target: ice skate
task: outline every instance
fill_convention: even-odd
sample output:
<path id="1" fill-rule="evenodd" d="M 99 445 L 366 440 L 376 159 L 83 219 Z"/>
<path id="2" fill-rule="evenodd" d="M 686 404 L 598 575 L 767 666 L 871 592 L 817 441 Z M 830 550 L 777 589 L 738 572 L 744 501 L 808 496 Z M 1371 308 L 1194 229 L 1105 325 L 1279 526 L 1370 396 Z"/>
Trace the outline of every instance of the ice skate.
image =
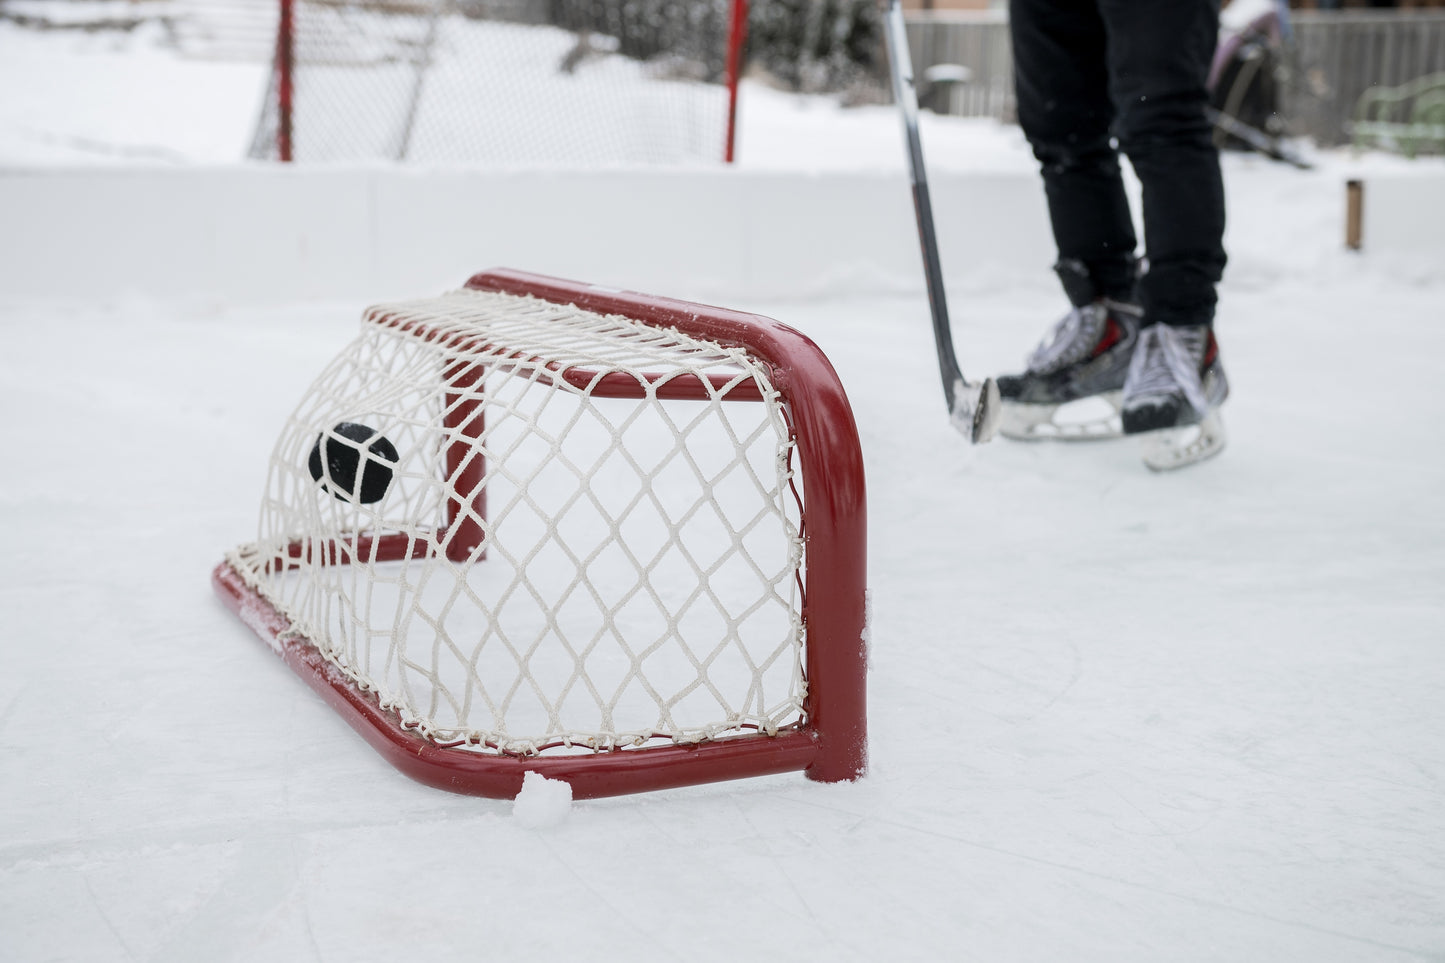
<path id="1" fill-rule="evenodd" d="M 1174 326 L 1155 324 L 1141 330 L 1124 386 L 1121 417 L 1124 434 L 1143 436 L 1143 461 L 1157 472 L 1191 465 L 1220 453 L 1227 439 L 1218 408 L 1228 396 L 1228 384 L 1219 355 L 1219 348 L 1210 325 Z"/>
<path id="2" fill-rule="evenodd" d="M 1032 353 L 1022 374 L 1001 376 L 997 380 L 1002 403 L 998 432 L 1016 440 L 1092 440 L 1118 437 L 1121 433 L 1119 414 L 1124 383 L 1140 326 L 1139 307 L 1105 298 L 1073 309 Z"/>

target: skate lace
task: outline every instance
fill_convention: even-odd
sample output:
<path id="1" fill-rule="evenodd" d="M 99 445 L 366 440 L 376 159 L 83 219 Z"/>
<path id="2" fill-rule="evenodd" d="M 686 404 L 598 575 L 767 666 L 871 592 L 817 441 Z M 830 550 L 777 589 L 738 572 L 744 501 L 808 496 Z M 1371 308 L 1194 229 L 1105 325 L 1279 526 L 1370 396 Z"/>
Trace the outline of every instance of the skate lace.
<path id="1" fill-rule="evenodd" d="M 1027 360 L 1027 369 L 1032 373 L 1045 374 L 1083 360 L 1092 350 L 1102 335 L 1108 309 L 1102 304 L 1095 303 L 1075 308 L 1059 321 L 1034 350 Z"/>
<path id="2" fill-rule="evenodd" d="M 1196 412 L 1202 415 L 1208 412 L 1208 402 L 1200 379 L 1199 366 L 1204 352 L 1208 329 L 1204 326 L 1185 328 L 1156 324 L 1141 330 L 1139 342 L 1131 358 L 1127 379 L 1126 404 L 1143 399 L 1165 397 L 1177 393 L 1183 395 Z"/>

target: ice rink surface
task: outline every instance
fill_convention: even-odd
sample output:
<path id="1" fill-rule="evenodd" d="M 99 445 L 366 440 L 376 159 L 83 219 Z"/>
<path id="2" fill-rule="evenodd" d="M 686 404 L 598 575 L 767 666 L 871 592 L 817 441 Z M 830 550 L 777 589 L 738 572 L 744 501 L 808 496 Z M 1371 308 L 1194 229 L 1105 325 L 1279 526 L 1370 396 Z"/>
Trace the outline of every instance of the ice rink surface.
<path id="1" fill-rule="evenodd" d="M 211 596 L 205 579 L 223 549 L 251 536 L 266 454 L 296 394 L 353 330 L 355 304 L 208 311 L 170 304 L 3 309 L 3 448 L 12 454 L 0 501 L 11 548 L 4 556 L 5 643 L 0 681 L 0 955 L 7 959 L 733 959 L 770 952 L 834 959 L 1438 959 L 1445 950 L 1445 721 L 1441 578 L 1445 573 L 1438 285 L 1389 295 L 1368 277 L 1298 279 L 1231 293 L 1226 357 L 1235 382 L 1230 449 L 1216 461 L 1169 477 L 1146 473 L 1128 442 L 1080 446 L 997 444 L 971 451 L 949 429 L 927 367 L 926 307 L 920 296 L 752 305 L 811 333 L 838 365 L 860 422 L 870 487 L 871 773 L 857 785 L 822 786 L 791 776 L 573 805 L 560 824 L 524 829 L 507 803 L 457 797 L 418 786 L 392 771 Z M 1055 306 L 1045 281 L 1032 291 L 963 291 L 957 300 L 990 326 L 988 357 Z"/>
<path id="2" fill-rule="evenodd" d="M 212 596 L 207 577 L 225 549 L 254 536 L 267 456 L 285 418 L 318 370 L 354 335 L 361 300 L 258 305 L 145 297 L 0 301 L 0 520 L 8 541 L 0 573 L 0 960 L 615 960 L 1342 961 L 1445 960 L 1445 523 L 1444 276 L 1341 250 L 1335 180 L 1228 157 L 1232 263 L 1222 294 L 1219 332 L 1234 393 L 1225 410 L 1231 445 L 1217 460 L 1168 476 L 1147 473 L 1131 443 L 966 446 L 945 419 L 921 290 L 732 302 L 802 329 L 833 359 L 856 410 L 868 474 L 870 531 L 870 773 L 856 784 L 817 785 L 797 774 L 593 802 L 484 801 L 427 789 L 394 772 Z M 949 278 L 960 350 L 970 373 L 1013 369 L 1062 305 L 1043 264 L 1028 279 L 982 272 Z M 806 116 L 844 143 L 900 143 L 847 138 L 858 117 Z M 978 152 L 1017 159 L 1017 145 L 987 131 Z M 753 134 L 760 147 L 790 127 L 786 119 Z"/>

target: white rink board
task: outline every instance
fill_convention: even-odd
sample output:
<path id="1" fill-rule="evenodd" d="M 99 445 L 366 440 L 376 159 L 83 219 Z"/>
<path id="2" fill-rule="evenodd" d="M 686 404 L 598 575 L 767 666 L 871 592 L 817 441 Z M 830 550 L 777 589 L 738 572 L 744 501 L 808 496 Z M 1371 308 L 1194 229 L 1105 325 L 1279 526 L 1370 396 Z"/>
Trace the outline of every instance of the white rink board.
<path id="1" fill-rule="evenodd" d="M 0 209 L 7 212 L 7 229 L 0 237 L 0 290 L 11 296 L 104 298 L 135 294 L 272 302 L 301 298 L 412 298 L 456 287 L 477 270 L 503 265 L 598 283 L 683 296 L 722 298 L 921 289 L 921 261 L 907 181 L 900 172 L 803 174 L 716 170 L 470 171 L 417 172 L 383 168 L 259 167 L 0 171 Z M 1040 186 L 1033 176 L 1004 174 L 938 177 L 934 190 L 945 270 L 1047 265 L 1053 258 Z"/>
<path id="2" fill-rule="evenodd" d="M 662 169 L 468 171 L 354 167 L 241 165 L 179 168 L 0 169 L 0 296 L 27 298 L 110 299 L 136 296 L 213 299 L 235 304 L 338 298 L 373 300 L 424 296 L 455 288 L 478 270 L 503 265 L 596 283 L 726 304 L 753 297 L 805 297 L 922 291 L 922 266 L 909 186 L 903 172 Z M 1040 184 L 1032 171 L 955 173 L 945 169 L 930 176 L 942 268 L 951 284 L 982 276 L 1003 280 L 1032 278 L 1055 259 Z M 1346 168 L 1281 179 L 1273 176 L 1230 177 L 1227 245 L 1234 273 L 1261 262 L 1292 266 L 1344 245 L 1345 179 L 1361 175 Z M 1392 278 L 1428 279 L 1445 257 L 1445 177 L 1435 165 L 1414 170 L 1394 165 L 1365 171 L 1365 248 L 1357 257 Z M 1300 225 L 1277 224 L 1276 205 L 1284 199 L 1298 210 Z"/>

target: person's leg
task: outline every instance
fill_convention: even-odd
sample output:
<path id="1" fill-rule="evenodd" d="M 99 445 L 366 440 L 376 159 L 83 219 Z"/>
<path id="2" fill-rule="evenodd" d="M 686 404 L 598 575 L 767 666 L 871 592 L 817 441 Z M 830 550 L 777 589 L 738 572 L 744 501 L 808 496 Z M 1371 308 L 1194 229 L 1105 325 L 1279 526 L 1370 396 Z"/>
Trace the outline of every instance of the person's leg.
<path id="1" fill-rule="evenodd" d="M 1132 298 L 1137 240 L 1110 131 L 1116 110 L 1110 96 L 1105 27 L 1094 0 L 1010 0 L 1010 11 L 1019 122 L 1039 160 L 1059 259 L 1059 273 L 1072 304 L 1081 307 L 1101 297 L 1125 300 Z M 1146 11 L 1154 4 L 1137 4 Z"/>
<path id="2" fill-rule="evenodd" d="M 1217 286 L 1226 261 L 1222 241 L 1225 220 L 1224 191 L 1212 127 L 1205 112 L 1208 101 L 1206 81 L 1218 34 L 1219 0 L 1097 0 L 1107 33 L 1109 83 L 1117 115 L 1114 128 L 1121 149 L 1128 157 L 1143 187 L 1143 220 L 1148 271 L 1138 286 L 1146 324 L 1197 325 L 1213 321 Z"/>
<path id="3" fill-rule="evenodd" d="M 1083 421 L 1061 415 L 1066 406 L 1085 398 L 1102 399 L 1116 410 L 1140 324 L 1134 301 L 1136 235 L 1111 133 L 1114 112 L 1107 70 L 1105 29 L 1094 0 L 1010 0 L 1010 22 L 1013 39 L 1019 121 L 1040 164 L 1058 256 L 1055 268 L 1073 307 L 1030 355 L 1024 372 L 996 377 L 1002 403 L 998 432 L 1004 436 L 1022 439 L 1108 437 L 1120 433 L 1116 418 L 1106 415 Z"/>
<path id="4" fill-rule="evenodd" d="M 1224 446 L 1224 430 L 1217 411 L 1229 393 L 1213 329 L 1217 287 L 1226 261 L 1222 243 L 1226 210 L 1219 160 L 1206 110 L 1208 102 L 1206 79 L 1217 40 L 1219 0 L 1097 0 L 1107 29 L 1110 86 L 1117 113 L 1114 131 L 1142 184 L 1144 232 L 1148 269 L 1138 284 L 1143 323 L 1123 388 L 1121 417 L 1124 433 L 1146 435 L 1145 463 L 1158 470 L 1179 467 L 1217 454 Z"/>

